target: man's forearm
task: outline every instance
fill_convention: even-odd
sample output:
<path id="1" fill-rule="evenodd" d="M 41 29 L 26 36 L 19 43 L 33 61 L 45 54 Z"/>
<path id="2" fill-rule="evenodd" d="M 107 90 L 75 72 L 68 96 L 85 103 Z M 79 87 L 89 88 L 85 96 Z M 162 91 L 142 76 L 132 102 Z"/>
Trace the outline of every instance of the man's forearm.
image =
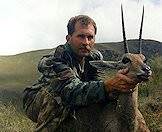
<path id="1" fill-rule="evenodd" d="M 75 78 L 68 84 L 64 87 L 62 87 L 59 91 L 61 94 L 65 102 L 69 105 L 73 107 L 78 106 L 84 106 L 88 105 L 102 101 L 104 101 L 106 97 L 106 93 L 104 89 L 104 85 L 103 81 L 95 81 L 83 82 L 81 81 L 77 78 Z"/>

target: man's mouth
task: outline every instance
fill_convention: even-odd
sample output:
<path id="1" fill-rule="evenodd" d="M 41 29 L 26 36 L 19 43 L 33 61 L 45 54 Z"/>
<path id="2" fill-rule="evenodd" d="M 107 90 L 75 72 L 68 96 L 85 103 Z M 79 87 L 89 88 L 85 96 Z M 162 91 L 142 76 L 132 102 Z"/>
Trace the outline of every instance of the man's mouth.
<path id="1" fill-rule="evenodd" d="M 88 52 L 90 51 L 85 48 L 81 48 L 80 51 L 83 52 Z"/>
<path id="2" fill-rule="evenodd" d="M 81 46 L 80 49 L 82 52 L 90 52 L 91 51 L 91 47 L 87 45 L 88 46 Z"/>

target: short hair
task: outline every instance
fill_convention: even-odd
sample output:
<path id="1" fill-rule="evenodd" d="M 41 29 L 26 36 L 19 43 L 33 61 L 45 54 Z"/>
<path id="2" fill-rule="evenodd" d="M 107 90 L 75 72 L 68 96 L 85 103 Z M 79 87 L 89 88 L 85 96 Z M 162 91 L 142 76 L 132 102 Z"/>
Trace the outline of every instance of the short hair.
<path id="1" fill-rule="evenodd" d="M 96 24 L 93 19 L 86 15 L 79 15 L 74 17 L 73 17 L 69 20 L 67 25 L 68 35 L 72 35 L 75 30 L 75 25 L 78 21 L 81 25 L 89 26 L 87 25 L 92 24 L 93 25 L 95 30 L 95 35 L 97 32 L 97 28 Z"/>

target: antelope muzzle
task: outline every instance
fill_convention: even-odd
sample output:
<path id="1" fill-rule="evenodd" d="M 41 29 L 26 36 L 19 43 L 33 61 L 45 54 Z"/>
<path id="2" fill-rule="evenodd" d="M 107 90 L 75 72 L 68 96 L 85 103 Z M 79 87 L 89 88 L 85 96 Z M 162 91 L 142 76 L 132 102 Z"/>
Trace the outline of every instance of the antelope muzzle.
<path id="1" fill-rule="evenodd" d="M 140 71 L 141 72 L 137 73 L 137 78 L 141 81 L 148 81 L 150 77 L 152 74 L 152 72 L 150 66 L 146 65 L 148 64 L 143 64 L 141 67 Z"/>

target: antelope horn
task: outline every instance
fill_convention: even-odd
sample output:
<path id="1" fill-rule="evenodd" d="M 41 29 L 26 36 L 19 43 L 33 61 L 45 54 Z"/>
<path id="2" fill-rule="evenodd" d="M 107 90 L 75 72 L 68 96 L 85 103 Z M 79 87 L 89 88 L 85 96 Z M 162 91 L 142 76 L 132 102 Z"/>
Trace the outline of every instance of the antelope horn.
<path id="1" fill-rule="evenodd" d="M 143 26 L 144 12 L 144 5 L 143 8 L 142 17 L 140 30 L 139 37 L 139 48 L 138 52 L 141 53 L 142 53 L 142 32 Z"/>
<path id="2" fill-rule="evenodd" d="M 127 43 L 125 31 L 124 21 L 123 10 L 122 3 L 121 6 L 121 10 L 122 24 L 122 29 L 123 37 L 124 45 L 124 49 L 125 53 L 129 53 L 128 44 Z"/>

